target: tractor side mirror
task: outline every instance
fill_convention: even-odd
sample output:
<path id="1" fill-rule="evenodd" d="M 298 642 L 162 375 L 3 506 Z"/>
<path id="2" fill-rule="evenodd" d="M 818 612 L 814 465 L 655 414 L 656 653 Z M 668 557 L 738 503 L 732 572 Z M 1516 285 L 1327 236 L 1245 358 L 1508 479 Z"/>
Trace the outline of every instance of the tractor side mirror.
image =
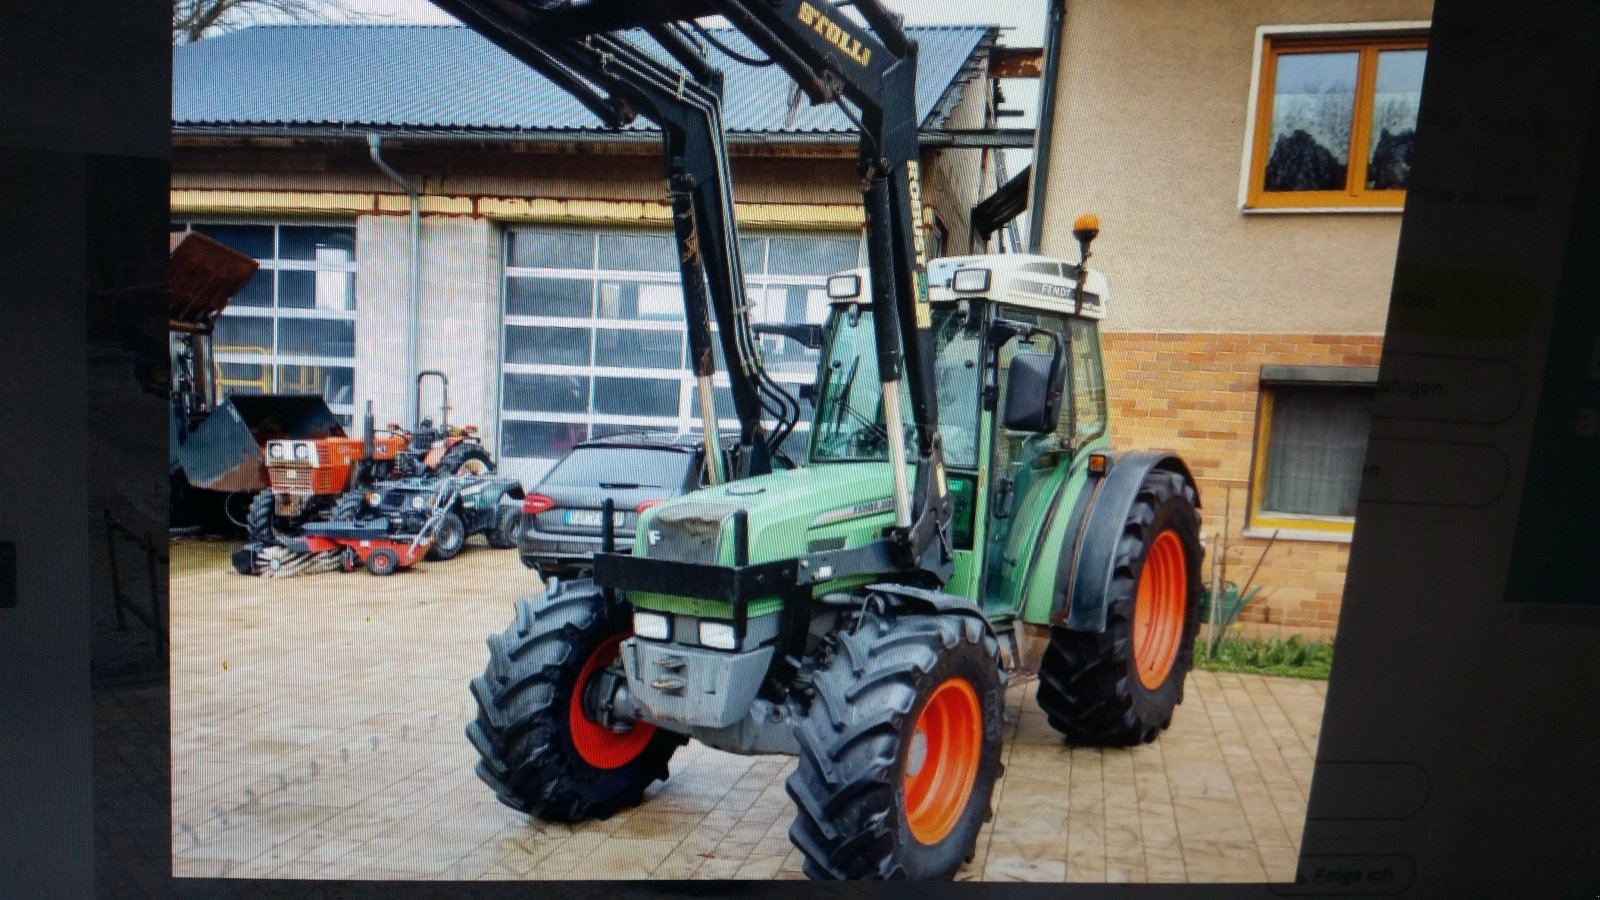
<path id="1" fill-rule="evenodd" d="M 1010 362 L 1003 419 L 1004 428 L 1016 431 L 1047 434 L 1055 430 L 1060 415 L 1064 384 L 1064 366 L 1060 365 L 1061 350 L 1058 346 L 1056 353 L 1018 353 Z"/>

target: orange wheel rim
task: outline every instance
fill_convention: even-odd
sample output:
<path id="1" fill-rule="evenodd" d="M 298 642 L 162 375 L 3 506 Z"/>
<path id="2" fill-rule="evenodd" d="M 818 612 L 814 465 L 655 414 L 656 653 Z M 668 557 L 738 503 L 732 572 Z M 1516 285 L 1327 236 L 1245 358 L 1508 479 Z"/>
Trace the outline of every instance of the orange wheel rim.
<path id="1" fill-rule="evenodd" d="M 585 762 L 598 769 L 614 769 L 625 765 L 638 757 L 655 733 L 655 725 L 637 721 L 628 732 L 618 733 L 589 719 L 583 708 L 583 695 L 592 678 L 619 658 L 621 644 L 629 635 L 619 634 L 604 641 L 590 656 L 580 672 L 569 702 L 569 730 L 574 747 Z"/>
<path id="2" fill-rule="evenodd" d="M 976 778 L 981 753 L 983 725 L 977 693 L 968 681 L 954 677 L 945 681 L 934 690 L 918 717 L 907 748 L 904 771 L 904 796 L 907 823 L 914 838 L 925 845 L 935 844 L 947 837 L 955 828 L 969 800 Z"/>
<path id="3" fill-rule="evenodd" d="M 1183 545 L 1176 532 L 1169 529 L 1161 532 L 1150 546 L 1140 575 L 1136 593 L 1133 629 L 1133 656 L 1140 682 L 1147 689 L 1155 690 L 1166 680 L 1175 662 L 1187 615 L 1188 582 Z"/>

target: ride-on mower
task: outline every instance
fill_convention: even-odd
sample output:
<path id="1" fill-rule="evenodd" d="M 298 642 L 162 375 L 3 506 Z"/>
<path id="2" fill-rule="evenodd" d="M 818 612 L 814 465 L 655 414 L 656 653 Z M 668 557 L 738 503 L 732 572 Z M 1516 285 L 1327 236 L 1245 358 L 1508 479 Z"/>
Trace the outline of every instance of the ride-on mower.
<path id="1" fill-rule="evenodd" d="M 924 260 L 917 172 L 916 47 L 880 0 L 433 0 L 568 91 L 613 128 L 641 114 L 660 126 L 705 440 L 716 446 L 711 319 L 714 315 L 741 427 L 737 472 L 714 464 L 709 486 L 653 505 L 639 516 L 632 554 L 597 552 L 591 579 L 557 583 L 518 604 L 512 625 L 488 639 L 489 664 L 470 686 L 479 710 L 466 735 L 481 757 L 477 772 L 507 806 L 553 821 L 603 818 L 639 801 L 689 738 L 736 753 L 787 753 L 798 759 L 786 786 L 796 808 L 790 835 L 811 877 L 950 878 L 972 856 L 1000 770 L 1003 690 L 1037 671 L 1039 705 L 1070 743 L 1123 746 L 1154 740 L 1170 722 L 1190 666 L 1201 592 L 1198 499 L 1188 468 L 1175 453 L 1110 451 L 1098 327 L 1107 302 L 1107 279 L 1086 267 L 1098 223 L 1078 220 L 1079 262 L 1021 255 Z M 753 45 L 738 57 L 783 68 L 813 103 L 838 103 L 858 125 L 869 267 L 830 278 L 827 322 L 793 334 L 822 350 L 806 467 L 772 473 L 768 454 L 794 425 L 799 407 L 769 383 L 750 337 L 720 113 L 721 76 L 697 44 L 728 47 L 694 20 L 720 14 Z M 644 34 L 660 52 L 635 46 Z"/>

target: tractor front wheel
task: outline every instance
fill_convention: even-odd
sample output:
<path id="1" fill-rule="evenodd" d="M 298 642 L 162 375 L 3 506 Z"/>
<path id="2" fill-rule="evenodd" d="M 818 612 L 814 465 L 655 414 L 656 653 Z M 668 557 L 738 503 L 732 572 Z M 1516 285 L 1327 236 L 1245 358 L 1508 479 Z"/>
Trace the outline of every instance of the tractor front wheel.
<path id="1" fill-rule="evenodd" d="M 789 836 L 803 856 L 805 872 L 812 878 L 949 879 L 973 856 L 978 833 L 989 814 L 994 783 L 999 773 L 1003 700 L 995 641 L 978 618 L 956 615 L 869 615 L 860 628 L 834 636 L 835 645 L 817 672 L 809 713 L 794 725 L 800 749 L 799 763 L 786 786 L 798 809 Z"/>
<path id="2" fill-rule="evenodd" d="M 466 530 L 464 522 L 456 512 L 445 512 L 432 536 L 432 542 L 427 552 L 427 558 L 431 560 L 442 561 L 451 559 L 459 554 L 466 540 Z"/>
<path id="3" fill-rule="evenodd" d="M 1159 469 L 1148 474 L 1135 501 L 1126 514 L 1107 591 L 1106 626 L 1102 632 L 1074 631 L 1056 625 L 1040 664 L 1037 700 L 1050 722 L 1070 743 L 1103 746 L 1132 746 L 1152 741 L 1169 725 L 1193 660 L 1193 647 L 1199 624 L 1202 555 L 1195 491 L 1181 474 Z"/>
<path id="4" fill-rule="evenodd" d="M 687 740 L 682 735 L 642 722 L 609 725 L 594 721 L 584 697 L 596 680 L 617 672 L 620 646 L 631 630 L 631 609 L 626 603 L 608 604 L 600 590 L 587 581 L 563 586 L 557 593 L 518 601 L 513 626 L 488 638 L 489 660 L 485 672 L 470 683 L 479 714 L 465 732 L 481 758 L 475 771 L 507 807 L 551 821 L 571 823 L 595 818 L 603 819 L 642 800 L 645 787 L 668 776 L 669 757 Z"/>

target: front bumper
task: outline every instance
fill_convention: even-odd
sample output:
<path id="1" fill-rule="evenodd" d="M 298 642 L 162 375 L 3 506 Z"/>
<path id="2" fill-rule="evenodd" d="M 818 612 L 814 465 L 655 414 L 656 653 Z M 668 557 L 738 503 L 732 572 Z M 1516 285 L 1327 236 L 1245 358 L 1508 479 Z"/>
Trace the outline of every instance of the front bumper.
<path id="1" fill-rule="evenodd" d="M 624 642 L 621 656 L 627 676 L 629 696 L 633 704 L 645 714 L 645 718 L 674 730 L 726 728 L 749 716 L 753 704 L 771 664 L 775 649 L 770 645 L 743 652 L 725 652 L 674 643 L 652 641 L 634 637 Z"/>

